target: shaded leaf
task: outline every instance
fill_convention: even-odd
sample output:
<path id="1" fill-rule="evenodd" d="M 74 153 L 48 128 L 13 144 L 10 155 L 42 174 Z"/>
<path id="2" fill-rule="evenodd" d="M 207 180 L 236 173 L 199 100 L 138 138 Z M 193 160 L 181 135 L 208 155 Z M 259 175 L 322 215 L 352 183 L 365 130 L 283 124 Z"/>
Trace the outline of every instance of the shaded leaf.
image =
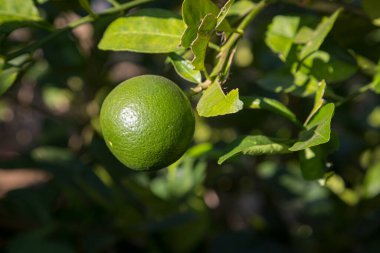
<path id="1" fill-rule="evenodd" d="M 219 82 L 213 82 L 207 90 L 204 91 L 197 105 L 197 110 L 199 115 L 205 117 L 211 117 L 215 116 L 228 114 L 235 113 L 239 111 L 243 108 L 243 102 L 239 98 L 239 94 L 238 89 L 231 90 L 226 96 L 220 86 Z"/>
<path id="2" fill-rule="evenodd" d="M 89 1 L 90 0 L 79 0 L 79 2 L 83 9 L 88 13 L 93 15 L 95 14 L 92 10 L 91 5 Z"/>
<path id="3" fill-rule="evenodd" d="M 228 159 L 240 153 L 247 155 L 255 155 L 272 154 L 276 154 L 289 153 L 287 141 L 282 140 L 261 135 L 254 136 L 243 136 L 237 139 L 227 146 L 226 150 L 224 152 L 225 154 L 218 159 L 218 164 L 221 164 Z"/>
<path id="4" fill-rule="evenodd" d="M 358 68 L 354 58 L 344 50 L 342 50 L 338 47 L 334 47 L 333 49 L 328 48 L 329 52 L 320 50 L 314 53 L 301 62 L 293 62 L 276 69 L 265 74 L 262 78 L 257 81 L 259 85 L 264 88 L 278 93 L 283 92 L 303 97 L 312 95 L 317 91 L 319 80 L 325 80 L 329 83 L 338 82 L 345 80 L 355 74 Z"/>
<path id="5" fill-rule="evenodd" d="M 185 29 L 185 25 L 178 15 L 169 11 L 161 9 L 143 9 L 130 16 L 119 18 L 110 24 L 98 45 L 100 49 L 105 50 L 128 51 L 147 53 L 165 53 L 174 51 L 179 48 L 181 37 Z"/>
<path id="6" fill-rule="evenodd" d="M 300 165 L 302 174 L 304 179 L 309 180 L 314 180 L 318 179 L 323 178 L 325 174 L 328 167 L 327 160 L 327 156 L 334 151 L 338 149 L 339 143 L 338 137 L 332 133 L 331 140 L 327 143 L 302 150 L 299 153 Z"/>
<path id="7" fill-rule="evenodd" d="M 362 2 L 363 8 L 364 10 L 371 19 L 376 19 L 380 18 L 380 1 L 376 0 L 363 0 Z"/>
<path id="8" fill-rule="evenodd" d="M 247 0 L 241 0 L 243 1 L 238 1 L 233 4 L 227 14 L 227 18 L 231 24 L 233 24 L 246 15 L 255 7 L 255 3 L 252 2 Z"/>
<path id="9" fill-rule="evenodd" d="M 295 114 L 283 104 L 279 101 L 274 99 L 263 97 L 254 96 L 252 97 L 243 97 L 240 99 L 244 102 L 244 106 L 251 109 L 262 109 L 270 111 L 280 115 L 288 119 L 292 122 L 299 124 L 300 124 Z"/>
<path id="10" fill-rule="evenodd" d="M 205 69 L 204 62 L 205 60 L 207 47 L 216 26 L 217 22 L 216 16 L 212 14 L 207 14 L 204 18 L 197 32 L 197 36 L 193 43 L 191 45 L 191 49 L 194 55 L 194 58 L 192 64 L 193 64 L 195 69 L 199 70 L 203 70 Z"/>
<path id="11" fill-rule="evenodd" d="M 4 70 L 0 70 L 0 96 L 4 94 L 13 84 L 17 78 L 17 77 L 19 70 L 20 69 L 16 68 L 12 67 Z"/>
<path id="12" fill-rule="evenodd" d="M 57 230 L 56 225 L 48 224 L 50 225 L 41 226 L 36 229 L 26 233 L 21 233 L 12 238 L 12 240 L 8 243 L 7 248 L 7 253 L 22 253 L 26 252 L 35 253 L 45 253 L 49 252 L 64 253 L 72 253 L 76 252 L 66 243 L 49 239 L 47 238 Z"/>
<path id="13" fill-rule="evenodd" d="M 378 94 L 380 94 L 380 59 L 376 68 L 376 72 L 374 76 L 373 81 L 371 83 L 371 89 Z"/>
<path id="14" fill-rule="evenodd" d="M 292 151 L 297 151 L 301 150 L 322 144 L 328 142 L 330 139 L 330 134 L 331 130 L 330 128 L 331 120 L 333 116 L 335 107 L 333 103 L 329 103 L 321 107 L 318 111 L 305 126 L 306 130 L 302 131 L 299 136 L 298 141 L 295 142 L 294 145 L 288 149 Z"/>
<path id="15" fill-rule="evenodd" d="M 302 49 L 299 56 L 301 60 L 302 59 L 303 59 L 319 49 L 322 44 L 330 31 L 339 15 L 342 10 L 340 9 L 339 9 L 333 13 L 330 17 L 327 17 L 323 18 L 321 22 L 316 29 L 311 35 L 306 43 L 306 44 Z"/>
<path id="16" fill-rule="evenodd" d="M 266 34 L 265 41 L 269 48 L 270 47 L 273 52 L 278 53 L 281 60 L 285 61 L 290 51 L 294 41 L 300 22 L 300 17 L 284 16 L 276 16 L 271 23 L 268 28 Z"/>
<path id="17" fill-rule="evenodd" d="M 338 47 L 334 47 L 326 51 L 319 50 L 315 52 L 304 60 L 299 71 L 301 71 L 316 78 L 318 81 L 323 79 L 330 83 L 334 83 L 338 82 L 343 81 L 350 77 L 356 73 L 358 69 L 355 59 L 350 54 L 343 50 Z"/>
<path id="18" fill-rule="evenodd" d="M 201 81 L 201 75 L 200 71 L 196 70 L 194 70 L 194 67 L 191 62 L 184 58 L 180 55 L 176 53 L 170 53 L 169 56 L 170 61 L 174 67 L 174 68 L 179 75 L 183 78 L 191 82 L 196 83 L 200 83 Z"/>
<path id="19" fill-rule="evenodd" d="M 322 158 L 322 150 L 320 146 L 314 146 L 316 147 L 307 148 L 299 152 L 300 166 L 303 178 L 306 180 L 315 180 L 323 177 L 325 170 L 325 163 Z"/>
<path id="20" fill-rule="evenodd" d="M 304 97 L 309 96 L 315 93 L 318 87 L 318 83 L 317 79 L 302 72 L 303 71 L 299 71 L 292 73 L 293 70 L 289 69 L 289 67 L 285 66 L 266 73 L 263 77 L 258 80 L 258 84 L 263 88 L 278 93 L 290 93 L 294 95 Z"/>

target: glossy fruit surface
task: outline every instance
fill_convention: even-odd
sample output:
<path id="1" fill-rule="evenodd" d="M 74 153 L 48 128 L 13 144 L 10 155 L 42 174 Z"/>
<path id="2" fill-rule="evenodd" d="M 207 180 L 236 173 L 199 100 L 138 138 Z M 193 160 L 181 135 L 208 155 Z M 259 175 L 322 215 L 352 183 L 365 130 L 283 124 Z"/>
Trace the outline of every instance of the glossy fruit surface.
<path id="1" fill-rule="evenodd" d="M 194 115 L 189 101 L 181 89 L 175 83 L 164 77 L 152 75 L 142 75 L 125 81 L 112 90 L 105 100 L 102 106 L 100 116 L 100 120 L 102 132 L 107 145 L 116 158 L 129 168 L 136 170 L 156 170 L 167 166 L 173 163 L 180 158 L 189 146 L 193 138 L 195 122 Z"/>

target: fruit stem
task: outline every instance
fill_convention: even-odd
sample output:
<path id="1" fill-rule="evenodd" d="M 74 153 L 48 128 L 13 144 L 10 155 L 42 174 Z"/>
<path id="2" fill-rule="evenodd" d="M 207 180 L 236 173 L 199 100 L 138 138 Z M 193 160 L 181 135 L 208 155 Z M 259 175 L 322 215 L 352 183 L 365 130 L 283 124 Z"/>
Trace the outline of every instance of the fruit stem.
<path id="1" fill-rule="evenodd" d="M 42 46 L 46 44 L 50 41 L 64 33 L 69 31 L 85 23 L 92 22 L 100 17 L 117 13 L 129 9 L 141 4 L 148 3 L 154 0 L 136 0 L 131 2 L 130 2 L 114 7 L 107 9 L 103 12 L 99 13 L 96 17 L 91 15 L 84 16 L 78 20 L 74 21 L 63 28 L 55 30 L 55 31 L 47 36 L 41 40 L 31 44 L 21 49 L 9 54 L 5 57 L 8 61 L 26 53 L 31 53 Z"/>

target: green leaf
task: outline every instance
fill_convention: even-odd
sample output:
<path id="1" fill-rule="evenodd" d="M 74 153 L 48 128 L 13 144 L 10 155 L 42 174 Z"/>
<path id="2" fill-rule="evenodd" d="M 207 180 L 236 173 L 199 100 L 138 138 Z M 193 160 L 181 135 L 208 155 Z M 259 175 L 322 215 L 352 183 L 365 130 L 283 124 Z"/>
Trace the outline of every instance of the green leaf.
<path id="1" fill-rule="evenodd" d="M 226 96 L 220 86 L 219 82 L 215 81 L 217 82 L 212 83 L 208 89 L 204 91 L 197 105 L 197 110 L 200 116 L 207 117 L 211 117 L 215 116 L 235 113 L 243 109 L 243 102 L 239 98 L 239 94 L 238 89 L 231 90 Z"/>
<path id="2" fill-rule="evenodd" d="M 332 134 L 330 141 L 322 145 L 316 146 L 302 150 L 299 153 L 300 165 L 302 174 L 305 180 L 314 180 L 318 179 L 323 178 L 325 174 L 328 167 L 327 160 L 327 156 L 334 151 L 338 149 L 339 141 L 336 135 Z"/>
<path id="3" fill-rule="evenodd" d="M 269 98 L 263 97 L 254 96 L 252 97 L 242 97 L 241 99 L 243 102 L 245 107 L 252 109 L 262 109 L 270 111 L 280 115 L 284 117 L 297 124 L 300 124 L 295 114 L 290 110 L 283 104 L 277 100 Z"/>
<path id="4" fill-rule="evenodd" d="M 200 83 L 202 77 L 200 71 L 196 70 L 194 70 L 194 67 L 191 62 L 184 58 L 180 55 L 176 53 L 170 53 L 169 56 L 170 61 L 174 67 L 174 68 L 179 75 L 183 78 L 191 82 L 196 83 Z"/>
<path id="5" fill-rule="evenodd" d="M 380 59 L 376 68 L 376 72 L 374 76 L 373 81 L 371 83 L 371 88 L 375 93 L 380 94 Z"/>
<path id="6" fill-rule="evenodd" d="M 256 4 L 250 1 L 246 0 L 241 0 L 243 1 L 238 1 L 233 4 L 230 9 L 227 15 L 227 18 L 231 24 L 234 24 L 235 23 L 250 12 L 256 5 Z"/>
<path id="7" fill-rule="evenodd" d="M 268 28 L 266 34 L 265 41 L 268 46 L 273 52 L 278 53 L 281 60 L 286 61 L 288 55 L 292 47 L 300 22 L 300 17 L 284 16 L 276 16 L 271 23 Z"/>
<path id="8" fill-rule="evenodd" d="M 335 22 L 339 15 L 342 10 L 340 9 L 339 9 L 333 13 L 330 17 L 326 17 L 322 19 L 321 23 L 317 26 L 316 30 L 312 33 L 305 45 L 302 49 L 299 56 L 300 59 L 303 59 L 308 56 L 312 53 L 318 50 L 331 30 Z"/>
<path id="9" fill-rule="evenodd" d="M 83 9 L 88 13 L 92 15 L 96 14 L 92 11 L 92 10 L 89 0 L 79 0 L 79 2 Z"/>
<path id="10" fill-rule="evenodd" d="M 313 37 L 313 34 L 314 30 L 306 26 L 303 26 L 298 32 L 295 37 L 294 39 L 294 43 L 299 44 L 306 44 L 309 40 L 312 35 Z"/>
<path id="11" fill-rule="evenodd" d="M 181 38 L 181 46 L 185 48 L 189 48 L 195 39 L 196 39 L 197 35 L 198 27 L 196 26 L 188 26 L 183 34 Z"/>
<path id="12" fill-rule="evenodd" d="M 286 92 L 284 93 L 290 93 L 296 96 L 306 97 L 311 95 L 315 93 L 318 87 L 318 83 L 317 79 L 304 73 L 301 71 L 297 71 L 293 73 L 295 71 L 286 66 L 284 66 L 267 73 L 263 77 L 258 80 L 258 83 L 262 88 L 278 93 Z"/>
<path id="13" fill-rule="evenodd" d="M 317 51 L 305 59 L 302 63 L 300 70 L 306 74 L 311 75 L 318 80 L 324 80 L 329 83 L 334 83 L 343 81 L 350 77 L 357 72 L 358 68 L 355 60 L 350 54 L 343 50 L 338 47 L 330 48 L 328 51 L 323 51 L 321 50 Z"/>
<path id="14" fill-rule="evenodd" d="M 217 22 L 217 18 L 213 14 L 209 14 L 204 17 L 204 18 L 201 23 L 197 32 L 197 36 L 191 46 L 191 49 L 194 55 L 194 58 L 192 64 L 193 64 L 195 69 L 198 70 L 205 70 L 204 61 L 205 61 L 206 53 L 207 48 L 212 35 L 216 26 Z"/>
<path id="15" fill-rule="evenodd" d="M 330 139 L 331 126 L 331 121 L 333 116 L 335 107 L 333 103 L 328 103 L 319 109 L 317 113 L 310 120 L 305 127 L 305 130 L 300 133 L 298 140 L 294 143 L 295 144 L 288 149 L 292 151 L 297 151 L 301 150 L 322 144 L 328 142 Z"/>
<path id="16" fill-rule="evenodd" d="M 183 19 L 187 27 L 182 37 L 181 41 L 181 45 L 185 48 L 189 48 L 197 36 L 197 32 L 202 21 L 207 15 L 211 14 L 217 17 L 222 17 L 225 10 L 221 10 L 210 0 L 184 0 L 182 6 L 182 13 Z M 231 31 L 231 28 L 226 20 L 221 20 L 220 25 L 218 22 L 217 30 L 222 31 Z"/>
<path id="17" fill-rule="evenodd" d="M 308 117 L 305 122 L 305 125 L 308 125 L 307 124 L 311 118 L 315 115 L 322 106 L 324 102 L 324 101 L 323 97 L 326 89 L 326 83 L 324 80 L 318 84 L 318 88 L 316 92 L 314 101 L 314 105 Z"/>
<path id="18" fill-rule="evenodd" d="M 237 139 L 227 146 L 226 150 L 224 152 L 225 154 L 218 159 L 218 164 L 222 164 L 223 162 L 237 154 L 241 153 L 245 155 L 253 155 L 274 154 L 278 154 L 289 153 L 287 141 L 282 140 L 261 135 L 257 135 L 255 136 L 243 136 Z"/>
<path id="19" fill-rule="evenodd" d="M 27 25 L 30 22 L 36 22 L 43 21 L 39 14 L 37 9 L 34 5 L 33 0 L 0 0 L 0 30 L 12 31 L 15 28 Z"/>
<path id="20" fill-rule="evenodd" d="M 165 53 L 172 52 L 178 49 L 182 35 L 185 29 L 185 25 L 178 15 L 169 11 L 161 9 L 143 9 L 130 16 L 119 18 L 110 24 L 106 31 L 98 46 L 103 50 L 128 51 L 146 53 Z"/>
<path id="21" fill-rule="evenodd" d="M 315 180 L 323 177 L 325 170 L 325 163 L 322 158 L 322 150 L 320 146 L 314 146 L 316 147 L 307 148 L 299 152 L 299 158 L 302 175 L 305 180 Z"/>
<path id="22" fill-rule="evenodd" d="M 364 188 L 364 196 L 367 198 L 372 198 L 376 196 L 380 193 L 380 183 L 379 185 L 380 179 L 380 163 L 376 163 L 368 169 L 365 175 L 364 180 L 363 186 Z"/>
<path id="23" fill-rule="evenodd" d="M 181 44 L 184 48 L 190 47 L 191 43 L 196 39 L 197 35 L 198 28 L 201 24 L 201 22 L 207 14 L 213 14 L 216 18 L 220 11 L 218 7 L 210 0 L 184 0 L 182 6 L 182 14 L 184 22 L 188 26 L 182 37 Z"/>
<path id="24" fill-rule="evenodd" d="M 221 25 L 221 24 L 225 19 L 229 11 L 233 4 L 234 4 L 235 0 L 228 0 L 222 8 L 219 13 L 217 17 L 217 27 Z"/>
<path id="25" fill-rule="evenodd" d="M 17 68 L 12 67 L 4 70 L 0 70 L 0 96 L 2 95 L 12 86 L 16 79 L 18 75 L 19 69 Z"/>
<path id="26" fill-rule="evenodd" d="M 376 0 L 363 0 L 362 2 L 363 8 L 364 10 L 371 19 L 379 19 L 380 17 L 380 1 Z"/>
<path id="27" fill-rule="evenodd" d="M 319 80 L 325 79 L 327 83 L 339 82 L 345 80 L 354 74 L 355 74 L 358 69 L 354 57 L 338 47 L 328 48 L 328 52 L 319 50 L 311 55 L 301 62 L 288 62 L 288 64 L 267 73 L 258 81 L 259 85 L 264 88 L 278 93 L 283 92 L 303 97 L 312 95 L 317 91 Z"/>

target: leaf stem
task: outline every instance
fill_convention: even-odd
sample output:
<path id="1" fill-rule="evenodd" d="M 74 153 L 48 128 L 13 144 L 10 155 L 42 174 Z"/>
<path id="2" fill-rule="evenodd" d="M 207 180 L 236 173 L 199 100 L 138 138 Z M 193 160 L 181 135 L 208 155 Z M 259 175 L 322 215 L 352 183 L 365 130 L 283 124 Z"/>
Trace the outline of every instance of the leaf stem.
<path id="1" fill-rule="evenodd" d="M 136 0 L 131 2 L 130 2 L 108 9 L 103 12 L 99 13 L 96 17 L 89 15 L 83 17 L 78 20 L 74 21 L 63 28 L 57 30 L 47 36 L 41 40 L 31 44 L 21 49 L 16 51 L 9 54 L 5 57 L 8 61 L 26 53 L 30 53 L 34 51 L 60 35 L 73 29 L 85 23 L 92 22 L 98 18 L 104 16 L 114 14 L 136 6 L 141 4 L 148 3 L 154 0 Z"/>
<path id="2" fill-rule="evenodd" d="M 210 42 L 209 41 L 208 47 L 217 51 L 220 52 L 220 47 L 214 43 Z"/>
<path id="3" fill-rule="evenodd" d="M 232 34 L 224 45 L 220 48 L 219 59 L 213 70 L 212 69 L 211 77 L 214 77 L 220 74 L 226 66 L 226 64 L 229 58 L 229 56 L 232 50 L 235 46 L 238 40 L 243 36 L 243 32 L 247 27 L 249 23 L 253 20 L 267 4 L 267 0 L 263 0 L 257 4 L 240 23 L 236 30 L 241 32 Z"/>

